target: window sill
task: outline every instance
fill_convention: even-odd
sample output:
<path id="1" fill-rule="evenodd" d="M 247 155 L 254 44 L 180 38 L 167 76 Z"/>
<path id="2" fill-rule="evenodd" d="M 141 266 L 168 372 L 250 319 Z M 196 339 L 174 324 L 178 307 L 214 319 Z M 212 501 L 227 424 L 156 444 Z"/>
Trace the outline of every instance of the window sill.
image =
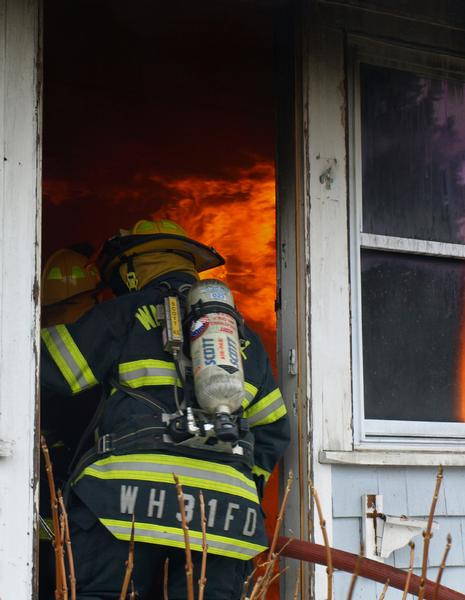
<path id="1" fill-rule="evenodd" d="M 465 467 L 465 446 L 462 450 L 452 451 L 397 450 L 376 449 L 370 450 L 336 451 L 319 451 L 319 462 L 323 464 L 348 465 L 385 466 L 437 466 L 441 465 L 445 467 Z"/>

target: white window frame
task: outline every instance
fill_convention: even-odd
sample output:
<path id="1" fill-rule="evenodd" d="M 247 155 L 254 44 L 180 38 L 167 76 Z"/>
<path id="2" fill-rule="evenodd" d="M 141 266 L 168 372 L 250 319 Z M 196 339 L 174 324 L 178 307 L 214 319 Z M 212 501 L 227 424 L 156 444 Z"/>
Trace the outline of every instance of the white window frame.
<path id="1" fill-rule="evenodd" d="M 444 54 L 428 52 L 410 47 L 369 40 L 352 35 L 349 40 L 349 128 L 350 200 L 350 239 L 352 331 L 354 448 L 379 448 L 440 447 L 446 450 L 465 446 L 465 423 L 455 423 L 364 419 L 363 361 L 362 319 L 361 302 L 361 249 L 373 249 L 439 257 L 451 257 L 465 260 L 465 245 L 371 234 L 362 232 L 362 178 L 360 80 L 359 76 L 361 63 L 394 68 L 431 77 L 453 79 L 465 83 L 465 60 Z"/>

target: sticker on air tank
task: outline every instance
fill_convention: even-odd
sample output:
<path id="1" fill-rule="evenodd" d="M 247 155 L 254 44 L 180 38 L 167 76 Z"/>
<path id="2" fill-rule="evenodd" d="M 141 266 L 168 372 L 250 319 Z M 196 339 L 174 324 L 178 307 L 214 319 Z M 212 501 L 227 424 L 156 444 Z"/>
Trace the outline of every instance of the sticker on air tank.
<path id="1" fill-rule="evenodd" d="M 203 334 L 207 329 L 209 325 L 209 321 L 208 317 L 204 316 L 197 320 L 192 322 L 190 330 L 190 335 L 192 340 L 195 340 Z"/>
<path id="2" fill-rule="evenodd" d="M 209 295 L 211 299 L 218 300 L 225 300 L 226 298 L 226 292 L 223 286 L 215 285 L 211 285 L 204 287 L 205 288 L 201 291 L 205 294 Z"/>
<path id="3" fill-rule="evenodd" d="M 198 366 L 201 368 L 214 365 L 230 366 L 238 369 L 240 365 L 240 358 L 239 351 L 236 341 L 230 336 L 216 336 L 204 335 L 199 341 L 201 345 L 200 357 L 197 352 L 193 352 L 194 371 Z"/>
<path id="4" fill-rule="evenodd" d="M 227 334 L 232 335 L 234 331 L 235 321 L 233 317 L 225 313 L 210 313 L 209 316 L 209 322 L 212 327 L 215 327 L 215 331 Z"/>

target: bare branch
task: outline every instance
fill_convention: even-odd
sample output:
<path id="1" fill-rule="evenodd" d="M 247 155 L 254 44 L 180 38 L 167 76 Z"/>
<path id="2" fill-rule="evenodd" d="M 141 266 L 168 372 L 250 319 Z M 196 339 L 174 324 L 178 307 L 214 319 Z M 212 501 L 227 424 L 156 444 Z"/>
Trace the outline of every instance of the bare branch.
<path id="1" fill-rule="evenodd" d="M 317 491 L 311 480 L 310 483 L 310 490 L 316 506 L 325 547 L 327 562 L 327 596 L 328 600 L 332 600 L 333 594 L 333 567 L 331 550 L 326 527 L 326 523 Z"/>
<path id="2" fill-rule="evenodd" d="M 125 564 L 126 565 L 125 574 L 120 594 L 119 600 L 126 600 L 127 595 L 132 576 L 134 565 L 134 543 L 135 521 L 135 517 L 134 512 L 132 516 L 132 521 L 130 539 L 128 555 L 128 558 Z"/>
<path id="3" fill-rule="evenodd" d="M 240 600 L 246 600 L 248 588 L 249 588 L 250 584 L 254 577 L 257 571 L 258 567 L 257 568 L 256 566 L 247 578 L 243 586 L 243 589 L 242 594 Z"/>
<path id="4" fill-rule="evenodd" d="M 406 600 L 409 589 L 410 582 L 413 569 L 414 562 L 415 546 L 414 542 L 410 541 L 409 543 L 410 549 L 410 553 L 408 573 L 406 580 L 405 585 L 403 592 L 402 600 Z"/>
<path id="5" fill-rule="evenodd" d="M 136 591 L 135 589 L 133 580 L 131 578 L 131 591 L 129 596 L 129 600 L 137 600 L 137 596 Z"/>
<path id="6" fill-rule="evenodd" d="M 208 547 L 206 537 L 206 523 L 205 506 L 204 497 L 202 491 L 199 492 L 200 502 L 201 523 L 202 533 L 202 553 L 201 572 L 199 580 L 199 589 L 198 600 L 203 600 L 204 598 L 205 586 L 207 581 L 206 577 L 206 573 L 207 555 Z"/>
<path id="7" fill-rule="evenodd" d="M 443 572 L 445 568 L 447 559 L 452 543 L 452 538 L 450 532 L 447 536 L 447 541 L 440 566 L 438 572 L 435 584 L 433 595 L 433 600 L 437 600 L 439 588 Z"/>
<path id="8" fill-rule="evenodd" d="M 65 596 L 64 587 L 66 580 L 63 582 L 64 563 L 63 550 L 61 542 L 61 535 L 59 519 L 58 504 L 52 466 L 48 447 L 44 436 L 41 436 L 41 447 L 44 458 L 45 466 L 50 493 L 50 498 L 53 526 L 54 533 L 53 544 L 55 559 L 55 600 L 64 600 Z"/>
<path id="9" fill-rule="evenodd" d="M 163 600 L 168 600 L 168 584 L 169 564 L 169 558 L 166 558 L 164 563 L 163 578 Z"/>
<path id="10" fill-rule="evenodd" d="M 360 571 L 360 567 L 361 559 L 363 558 L 364 552 L 363 547 L 362 547 L 358 556 L 357 559 L 349 588 L 347 598 L 347 600 L 352 600 L 353 593 L 355 588 L 355 585 L 359 575 Z"/>
<path id="11" fill-rule="evenodd" d="M 294 593 L 293 600 L 298 600 L 298 597 L 300 589 L 300 574 L 298 574 L 296 580 L 296 584 Z"/>
<path id="12" fill-rule="evenodd" d="M 270 560 L 275 551 L 275 549 L 280 529 L 284 514 L 288 499 L 289 494 L 292 486 L 293 480 L 293 474 L 290 470 L 288 477 L 288 479 L 286 487 L 278 516 L 275 527 L 272 542 L 269 549 L 268 558 Z"/>
<path id="13" fill-rule="evenodd" d="M 418 600 L 423 600 L 425 592 L 427 569 L 427 562 L 429 551 L 429 546 L 430 540 L 433 536 L 432 531 L 433 519 L 439 494 L 441 484 L 443 477 L 443 470 L 442 466 L 439 466 L 436 478 L 436 483 L 432 501 L 426 529 L 423 533 L 424 542 L 423 549 L 423 555 L 421 577 L 418 595 Z"/>
<path id="14" fill-rule="evenodd" d="M 383 589 L 380 595 L 378 600 L 384 600 L 386 593 L 389 587 L 390 580 L 388 579 L 384 585 Z"/>
<path id="15" fill-rule="evenodd" d="M 76 582 L 74 560 L 72 549 L 72 546 L 70 538 L 68 517 L 63 498 L 61 491 L 59 489 L 58 494 L 58 500 L 61 511 L 61 514 L 63 525 L 64 538 L 66 546 L 66 551 L 68 563 L 69 571 L 69 575 L 71 595 L 71 600 L 76 600 Z"/>
<path id="16" fill-rule="evenodd" d="M 187 600 L 194 600 L 193 571 L 192 555 L 191 554 L 189 534 L 189 529 L 186 517 L 185 510 L 184 496 L 182 486 L 177 475 L 173 473 L 173 477 L 176 485 L 177 494 L 181 519 L 182 527 L 184 535 L 186 560 L 186 564 L 185 569 L 186 569 L 187 591 Z"/>
<path id="17" fill-rule="evenodd" d="M 266 600 L 266 595 L 269 588 L 276 580 L 280 578 L 282 574 L 286 572 L 289 568 L 290 567 L 286 567 L 280 571 L 273 576 L 270 581 L 266 588 L 267 589 L 263 589 L 260 596 L 260 600 Z"/>
<path id="18" fill-rule="evenodd" d="M 291 470 L 289 473 L 287 484 L 275 526 L 273 537 L 268 554 L 265 571 L 264 575 L 258 578 L 252 590 L 249 600 L 255 600 L 261 597 L 268 589 L 272 581 L 275 564 L 279 557 L 275 550 L 280 529 L 293 480 L 293 474 Z"/>

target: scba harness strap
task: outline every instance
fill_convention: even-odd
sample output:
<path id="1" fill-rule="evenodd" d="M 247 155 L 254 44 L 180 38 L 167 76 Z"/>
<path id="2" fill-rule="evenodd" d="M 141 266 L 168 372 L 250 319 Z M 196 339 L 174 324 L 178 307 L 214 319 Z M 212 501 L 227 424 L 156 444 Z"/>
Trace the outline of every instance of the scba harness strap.
<path id="1" fill-rule="evenodd" d="M 97 438 L 95 451 L 100 454 L 104 453 L 128 451 L 128 445 L 138 450 L 147 449 L 171 449 L 175 446 L 196 456 L 199 451 L 203 451 L 210 455 L 214 453 L 243 463 L 251 469 L 253 465 L 253 436 L 250 432 L 247 420 L 240 414 L 235 415 L 241 435 L 237 451 L 229 449 L 227 445 L 217 441 L 206 426 L 208 419 L 203 410 L 195 409 L 195 414 L 201 427 L 201 439 L 197 440 L 183 428 L 182 415 L 179 415 L 179 420 L 176 419 L 177 415 L 170 414 L 164 405 L 149 395 L 132 389 L 113 379 L 109 382 L 114 388 L 143 403 L 154 411 L 152 424 L 147 424 L 147 417 L 141 417 L 140 429 L 133 430 L 134 421 L 115 432 Z M 153 447 L 149 446 L 153 439 Z M 140 446 L 136 445 L 140 442 Z"/>
<path id="2" fill-rule="evenodd" d="M 237 444 L 240 453 L 226 450 L 226 446 L 214 441 L 213 436 L 197 439 L 185 432 L 178 431 L 179 437 L 173 436 L 173 425 L 176 421 L 161 402 L 145 393 L 131 389 L 112 378 L 109 383 L 116 389 L 148 406 L 154 412 L 152 417 L 145 416 L 137 418 L 133 417 L 126 425 L 112 432 L 101 435 L 96 434 L 94 446 L 83 455 L 73 470 L 70 480 L 71 484 L 82 470 L 105 455 L 160 450 L 200 458 L 221 457 L 221 462 L 234 463 L 241 463 L 249 469 L 254 467 L 254 451 L 253 436 L 250 432 L 246 419 L 241 416 L 237 415 L 241 437 Z M 102 401 L 105 405 L 110 395 Z M 200 418 L 203 411 L 197 411 Z M 102 407 L 100 415 L 105 411 Z"/>
<path id="3" fill-rule="evenodd" d="M 242 409 L 232 416 L 237 425 L 239 433 L 239 439 L 233 447 L 216 439 L 213 429 L 209 429 L 209 415 L 198 408 L 192 408 L 200 429 L 199 436 L 193 436 L 185 426 L 185 416 L 178 413 L 173 413 L 157 399 L 148 394 L 124 385 L 115 378 L 111 378 L 108 382 L 110 387 L 103 396 L 95 415 L 85 432 L 70 466 L 71 482 L 87 466 L 104 455 L 131 452 L 162 450 L 197 457 L 211 458 L 215 456 L 225 462 L 234 463 L 239 462 L 251 470 L 254 465 L 254 435 L 249 431 L 248 421 L 242 415 Z M 151 409 L 153 416 L 148 423 L 147 416 L 141 417 L 139 422 L 133 417 L 130 423 L 112 432 L 98 435 L 98 427 L 112 397 L 112 389 L 117 390 L 141 402 Z M 162 294 L 161 301 L 170 296 L 175 296 L 179 299 L 182 313 L 186 312 L 186 295 L 191 285 L 186 284 L 179 288 L 173 288 L 167 280 L 159 283 L 158 289 Z M 206 314 L 214 309 L 226 312 L 228 307 L 222 303 L 212 302 L 200 302 L 182 323 L 185 328 L 192 320 Z M 178 374 L 184 381 L 184 401 L 191 405 L 193 398 L 193 380 L 181 376 L 178 362 L 175 360 Z M 74 469 L 72 468 L 90 435 L 94 434 L 95 444 L 79 459 Z M 240 331 L 243 330 L 244 322 L 240 314 L 232 308 L 228 312 L 237 321 Z"/>

